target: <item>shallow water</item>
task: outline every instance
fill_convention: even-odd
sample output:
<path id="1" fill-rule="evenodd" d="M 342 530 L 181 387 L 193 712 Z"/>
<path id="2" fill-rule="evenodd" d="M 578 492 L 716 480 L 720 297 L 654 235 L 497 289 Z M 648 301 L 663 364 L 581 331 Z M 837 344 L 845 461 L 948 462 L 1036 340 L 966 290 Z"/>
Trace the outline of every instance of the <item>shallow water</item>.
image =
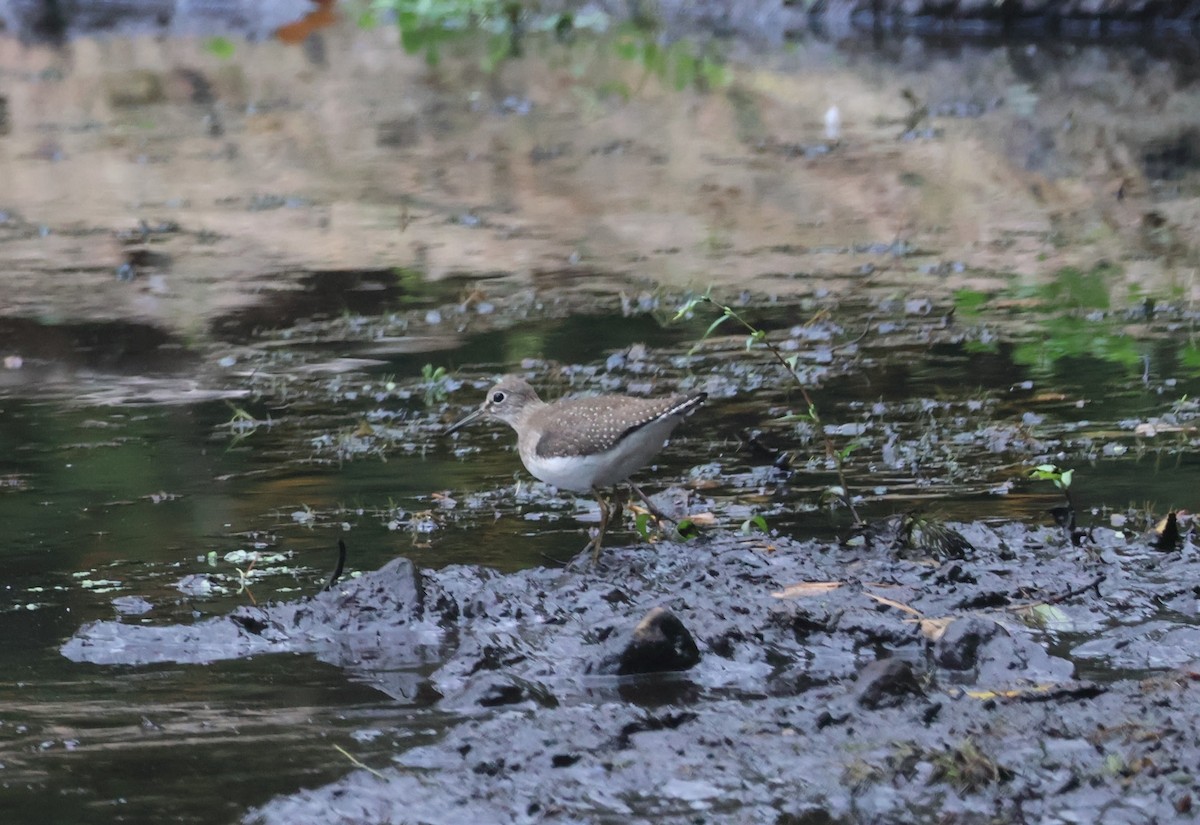
<path id="1" fill-rule="evenodd" d="M 710 285 L 786 347 L 794 341 L 804 376 L 838 449 L 857 442 L 846 471 L 866 517 L 921 507 L 949 519 L 1045 521 L 1062 496 L 1027 473 L 1042 461 L 1077 468 L 1074 491 L 1087 523 L 1108 524 L 1109 511 L 1146 511 L 1138 530 L 1171 507 L 1197 508 L 1196 396 L 1195 171 L 1153 151 L 1186 125 L 1194 85 L 1183 75 L 1128 74 L 1136 55 L 1090 46 L 1080 62 L 1047 60 L 1065 88 L 1029 79 L 1023 58 L 986 46 L 949 54 L 913 42 L 841 48 L 819 41 L 757 59 L 732 46 L 730 86 L 682 89 L 593 39 L 568 48 L 536 40 L 527 58 L 484 73 L 473 42 L 448 50 L 436 68 L 395 48 L 393 32 L 339 25 L 300 49 L 274 41 L 240 43 L 224 58 L 203 38 L 80 39 L 57 49 L 0 39 L 9 125 L 0 142 L 0 277 L 6 292 L 0 339 L 9 360 L 0 377 L 0 512 L 8 529 L 0 659 L 0 800 L 14 820 L 227 822 L 272 796 L 341 776 L 352 767 L 335 744 L 374 764 L 441 729 L 417 674 L 396 674 L 386 693 L 304 656 L 190 667 L 100 668 L 67 663 L 56 647 L 85 621 L 114 615 L 114 599 L 145 598 L 148 622 L 185 622 L 255 600 L 304 597 L 324 585 L 344 538 L 354 572 L 405 554 L 424 567 L 477 562 L 509 570 L 571 558 L 582 546 L 596 505 L 530 483 L 504 429 L 483 426 L 446 441 L 437 432 L 476 403 L 496 373 L 521 369 L 548 392 L 706 388 L 711 398 L 643 479 L 652 492 L 680 484 L 725 528 L 761 514 L 772 529 L 799 536 L 839 536 L 849 520 L 821 503 L 835 478 L 809 428 L 776 419 L 805 405 L 775 365 L 728 325 L 690 353 L 714 315 L 667 323 L 687 295 Z M 1148 122 L 1137 101 L 1105 102 L 1096 90 L 1113 82 L 1150 84 L 1168 113 Z M 747 430 L 794 456 L 790 475 L 745 448 Z M 906 133 L 905 83 L 939 112 Z M 842 109 L 843 134 L 827 139 L 822 118 L 832 103 Z M 1091 158 L 1097 133 L 1109 140 L 1108 167 Z M 449 367 L 449 380 L 422 380 L 424 365 Z"/>

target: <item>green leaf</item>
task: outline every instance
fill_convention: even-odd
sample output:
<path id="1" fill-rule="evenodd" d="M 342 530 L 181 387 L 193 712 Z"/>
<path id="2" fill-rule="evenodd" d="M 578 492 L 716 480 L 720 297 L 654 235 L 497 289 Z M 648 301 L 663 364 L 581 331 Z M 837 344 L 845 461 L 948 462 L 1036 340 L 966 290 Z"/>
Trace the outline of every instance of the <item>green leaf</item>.
<path id="1" fill-rule="evenodd" d="M 677 91 L 682 91 L 693 85 L 696 80 L 696 59 L 682 50 L 675 58 L 674 85 Z"/>
<path id="2" fill-rule="evenodd" d="M 697 538 L 700 534 L 699 529 L 692 520 L 686 518 L 679 521 L 676 527 L 676 531 L 680 537 L 687 541 Z"/>
<path id="3" fill-rule="evenodd" d="M 746 343 L 747 352 L 752 348 L 753 344 L 764 341 L 766 337 L 766 333 L 762 330 L 755 329 L 747 338 Z"/>
<path id="4" fill-rule="evenodd" d="M 705 80 L 705 85 L 710 89 L 715 89 L 722 88 L 729 85 L 732 79 L 732 74 L 725 66 L 708 59 L 703 59 L 700 64 L 701 72 Z"/>
<path id="5" fill-rule="evenodd" d="M 481 61 L 481 67 L 486 72 L 491 73 L 509 57 L 512 43 L 509 37 L 501 34 L 490 36 L 487 52 Z"/>
<path id="6" fill-rule="evenodd" d="M 697 305 L 704 300 L 699 297 L 692 297 L 679 307 L 672 320 L 679 321 L 692 313 Z"/>
<path id="7" fill-rule="evenodd" d="M 221 36 L 217 36 L 208 39 L 203 46 L 205 50 L 221 59 L 228 59 L 234 56 L 235 50 L 235 46 L 233 42 L 227 38 Z"/>
<path id="8" fill-rule="evenodd" d="M 609 96 L 615 96 L 626 102 L 632 98 L 633 94 L 632 90 L 628 84 L 618 80 L 615 80 L 599 84 L 596 89 L 596 93 L 597 97 L 602 99 Z"/>
<path id="9" fill-rule="evenodd" d="M 426 40 L 424 32 L 419 29 L 406 27 L 402 26 L 400 36 L 402 48 L 409 54 L 415 54 L 420 51 L 425 44 Z"/>
<path id="10" fill-rule="evenodd" d="M 742 524 L 740 530 L 743 535 L 749 535 L 756 530 L 765 533 L 769 532 L 769 528 L 765 519 L 760 515 L 755 515 L 750 518 L 745 520 Z"/>
<path id="11" fill-rule="evenodd" d="M 663 66 L 662 63 L 662 57 L 658 45 L 651 40 L 644 45 L 642 55 L 643 64 L 647 70 L 657 75 L 661 75 Z"/>
<path id="12" fill-rule="evenodd" d="M 1181 350 L 1179 355 L 1181 363 L 1185 366 L 1191 369 L 1200 369 L 1200 347 L 1193 345 L 1185 347 Z"/>
<path id="13" fill-rule="evenodd" d="M 713 321 L 706 330 L 701 340 L 706 339 L 723 323 L 730 319 L 730 314 L 723 314 Z"/>
<path id="14" fill-rule="evenodd" d="M 1074 267 L 1064 267 L 1055 273 L 1054 280 L 1041 289 L 1043 297 L 1049 301 L 1079 308 L 1108 309 L 1110 305 L 1109 290 L 1109 283 L 1119 272 L 1118 268 L 1108 265 L 1099 265 L 1086 273 Z"/>
<path id="15" fill-rule="evenodd" d="M 1037 627 L 1055 630 L 1065 630 L 1071 628 L 1071 622 L 1066 613 L 1056 606 L 1048 604 L 1040 604 L 1032 607 L 1032 617 Z"/>
<path id="16" fill-rule="evenodd" d="M 1074 470 L 1063 470 L 1056 465 L 1050 464 L 1042 464 L 1031 471 L 1030 476 L 1032 480 L 1048 480 L 1055 484 L 1056 487 L 1065 490 L 1070 486 Z"/>
<path id="17" fill-rule="evenodd" d="M 981 291 L 969 289 L 960 289 L 954 293 L 954 304 L 958 312 L 964 316 L 971 317 L 979 315 L 981 309 L 989 299 L 989 295 Z"/>
<path id="18" fill-rule="evenodd" d="M 618 57 L 624 60 L 632 60 L 636 58 L 638 54 L 638 46 L 636 42 L 628 39 L 624 39 L 616 42 L 614 49 Z"/>

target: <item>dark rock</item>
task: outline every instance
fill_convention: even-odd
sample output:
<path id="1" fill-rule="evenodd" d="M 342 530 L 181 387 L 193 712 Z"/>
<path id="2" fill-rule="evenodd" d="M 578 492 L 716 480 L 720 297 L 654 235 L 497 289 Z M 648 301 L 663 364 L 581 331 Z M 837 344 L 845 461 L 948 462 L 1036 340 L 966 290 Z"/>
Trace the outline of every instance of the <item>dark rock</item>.
<path id="1" fill-rule="evenodd" d="M 840 817 L 833 817 L 825 808 L 804 806 L 795 812 L 787 811 L 782 812 L 772 825 L 840 825 L 846 821 Z"/>
<path id="2" fill-rule="evenodd" d="M 556 707 L 558 703 L 554 696 L 542 685 L 508 675 L 493 673 L 483 673 L 469 681 L 462 690 L 442 704 L 445 709 L 471 713 L 480 709 L 521 706 L 530 709 L 537 707 L 544 708 Z"/>
<path id="3" fill-rule="evenodd" d="M 902 704 L 907 697 L 923 695 L 923 691 L 909 662 L 895 658 L 888 658 L 871 662 L 859 672 L 855 693 L 856 701 L 865 708 L 870 709 L 890 708 Z"/>
<path id="4" fill-rule="evenodd" d="M 119 614 L 128 615 L 139 615 L 153 610 L 153 604 L 147 600 L 139 596 L 133 595 L 115 597 L 112 601 L 113 607 Z"/>
<path id="5" fill-rule="evenodd" d="M 595 667 L 594 672 L 601 674 L 621 676 L 670 671 L 684 671 L 693 667 L 700 661 L 700 652 L 691 634 L 679 618 L 662 606 L 650 610 L 626 638 L 618 639 L 612 646 L 614 650 L 606 654 Z"/>
<path id="6" fill-rule="evenodd" d="M 797 640 L 803 640 L 815 633 L 831 633 L 836 627 L 841 614 L 832 611 L 825 605 L 805 605 L 793 600 L 782 602 L 771 610 L 770 620 L 793 630 Z"/>
<path id="7" fill-rule="evenodd" d="M 818 730 L 834 725 L 840 725 L 847 721 L 851 716 L 847 713 L 841 712 L 835 714 L 827 710 L 823 710 L 817 716 L 815 722 L 815 728 Z"/>

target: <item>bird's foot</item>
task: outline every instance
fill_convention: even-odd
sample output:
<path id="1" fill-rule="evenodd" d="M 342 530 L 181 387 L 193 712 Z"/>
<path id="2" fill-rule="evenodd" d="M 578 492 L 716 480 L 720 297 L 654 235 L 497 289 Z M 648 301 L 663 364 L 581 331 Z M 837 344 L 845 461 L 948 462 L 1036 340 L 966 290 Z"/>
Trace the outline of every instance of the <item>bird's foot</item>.
<path id="1" fill-rule="evenodd" d="M 597 565 L 601 547 L 602 535 L 599 531 L 593 529 L 590 537 L 577 556 L 565 565 L 565 569 L 569 571 L 575 569 L 578 564 L 585 569 L 593 568 Z M 590 549 L 591 553 L 590 559 L 586 563 L 582 561 Z"/>
<path id="2" fill-rule="evenodd" d="M 587 547 L 592 547 L 592 553 L 591 566 L 595 567 L 598 561 L 605 532 L 603 529 L 599 529 L 592 537 L 584 549 L 586 551 Z"/>

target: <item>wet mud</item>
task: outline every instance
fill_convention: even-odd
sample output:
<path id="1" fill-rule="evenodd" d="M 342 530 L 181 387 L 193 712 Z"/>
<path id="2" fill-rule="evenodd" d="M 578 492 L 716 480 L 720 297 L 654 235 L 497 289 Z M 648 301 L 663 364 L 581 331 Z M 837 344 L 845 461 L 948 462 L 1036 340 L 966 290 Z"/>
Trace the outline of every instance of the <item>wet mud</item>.
<path id="1" fill-rule="evenodd" d="M 1086 547 L 1073 547 L 1058 529 L 950 524 L 969 549 L 961 560 L 899 559 L 885 550 L 715 531 L 695 541 L 606 549 L 596 569 L 536 568 L 505 575 L 471 565 L 419 571 L 405 558 L 306 600 L 246 608 L 187 626 L 101 621 L 84 626 L 61 649 L 73 661 L 103 664 L 195 663 L 270 653 L 311 652 L 400 699 L 422 695 L 450 720 L 437 741 L 399 753 L 394 767 L 362 768 L 327 786 L 281 797 L 246 815 L 245 822 L 550 822 L 587 821 L 908 822 L 950 817 L 957 822 L 1167 822 L 1191 811 L 1200 724 L 1196 717 L 1194 544 L 1163 552 L 1141 537 L 1097 529 Z M 1089 669 L 1090 660 L 1116 663 Z"/>

